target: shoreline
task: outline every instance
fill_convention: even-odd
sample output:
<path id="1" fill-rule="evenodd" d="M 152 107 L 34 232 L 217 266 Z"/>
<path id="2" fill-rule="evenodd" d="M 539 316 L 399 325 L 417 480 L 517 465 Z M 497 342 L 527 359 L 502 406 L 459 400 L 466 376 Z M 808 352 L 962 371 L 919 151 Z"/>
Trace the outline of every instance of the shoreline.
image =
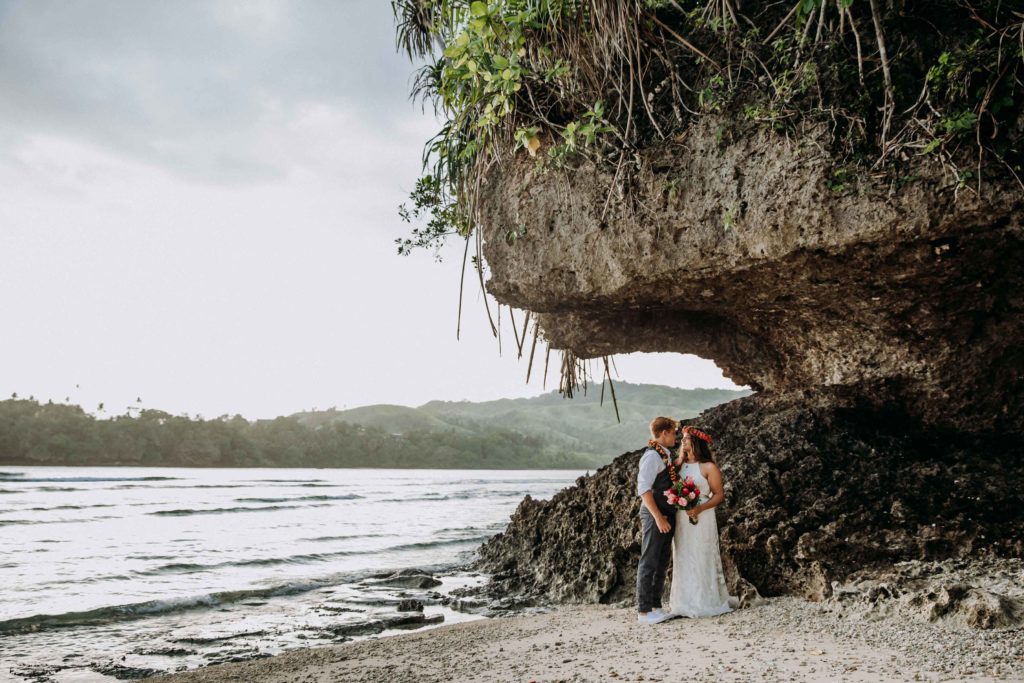
<path id="1" fill-rule="evenodd" d="M 300 591 L 280 592 L 270 589 L 227 592 L 232 601 L 193 599 L 167 602 L 167 610 L 156 611 L 152 602 L 58 615 L 39 615 L 29 618 L 0 621 L 0 638 L 16 650 L 36 636 L 59 638 L 77 628 L 118 628 L 127 623 L 186 615 L 181 627 L 153 633 L 148 644 L 140 643 L 115 655 L 100 656 L 95 649 L 86 655 L 71 645 L 59 663 L 12 659 L 0 666 L 0 681 L 88 681 L 141 680 L 174 672 L 199 671 L 229 663 L 248 662 L 373 638 L 391 636 L 484 619 L 496 613 L 487 599 L 475 598 L 487 577 L 461 563 L 443 566 L 405 568 L 394 571 L 365 573 L 360 580 L 322 583 Z M 266 608 L 269 614 L 279 614 L 292 599 L 306 602 L 307 621 L 289 628 L 269 623 L 255 611 Z M 228 627 L 206 624 L 209 615 L 243 609 L 256 623 L 243 619 Z M 267 642 L 276 636 L 286 644 Z"/>
<path id="2" fill-rule="evenodd" d="M 332 681 L 359 683 L 498 683 L 614 681 L 670 681 L 698 676 L 724 681 L 964 681 L 1024 681 L 1024 630 L 965 629 L 902 619 L 860 620 L 845 618 L 818 604 L 787 596 L 764 600 L 757 605 L 717 617 L 697 620 L 675 619 L 656 626 L 638 626 L 632 608 L 601 606 L 562 607 L 546 613 L 474 621 L 340 645 L 297 650 L 270 658 L 215 666 L 146 679 L 154 683 L 228 683 L 257 680 L 268 683 L 316 683 Z"/>
<path id="3" fill-rule="evenodd" d="M 508 609 L 498 596 L 471 596 L 469 591 L 488 578 L 469 567 L 481 542 L 503 529 L 524 493 L 546 498 L 573 480 L 577 472 L 419 472 L 400 476 L 387 470 L 242 470 L 67 468 L 0 468 L 21 483 L 0 483 L 4 507 L 0 527 L 12 530 L 1 573 L 6 590 L 0 591 L 0 681 L 89 682 L 127 680 L 350 641 L 385 632 L 476 618 L 478 614 Z M 414 483 L 415 495 L 396 496 L 396 490 Z"/>

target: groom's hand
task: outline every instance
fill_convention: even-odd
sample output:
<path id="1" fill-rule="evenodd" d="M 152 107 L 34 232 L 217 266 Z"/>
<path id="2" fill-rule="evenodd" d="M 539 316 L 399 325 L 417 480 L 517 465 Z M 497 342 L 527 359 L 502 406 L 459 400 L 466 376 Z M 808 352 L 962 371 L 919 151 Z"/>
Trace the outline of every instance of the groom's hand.
<path id="1" fill-rule="evenodd" d="M 661 533 L 667 533 L 671 530 L 671 526 L 667 519 L 663 515 L 659 515 L 656 521 L 657 527 Z"/>

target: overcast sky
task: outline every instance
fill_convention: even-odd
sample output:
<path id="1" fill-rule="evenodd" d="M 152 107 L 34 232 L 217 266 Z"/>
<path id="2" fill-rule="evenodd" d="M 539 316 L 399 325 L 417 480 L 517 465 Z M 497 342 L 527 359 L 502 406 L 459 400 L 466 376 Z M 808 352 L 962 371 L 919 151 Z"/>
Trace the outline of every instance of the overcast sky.
<path id="1" fill-rule="evenodd" d="M 455 341 L 459 257 L 453 253 L 440 265 L 427 253 L 397 257 L 393 240 L 409 231 L 396 212 L 418 175 L 423 144 L 436 130 L 436 121 L 407 98 L 411 64 L 394 50 L 392 17 L 388 0 L 101 1 L 0 0 L 0 393 L 77 402 L 93 412 L 100 401 L 116 413 L 141 396 L 144 406 L 211 417 L 227 413 L 263 418 L 314 407 L 346 407 L 383 402 L 418 405 L 431 399 L 476 400 L 541 394 L 540 381 L 524 384 L 526 366 L 506 350 L 501 359 L 484 319 L 478 291 L 467 296 L 462 342 Z M 732 386 L 710 362 L 679 355 L 634 355 L 617 359 L 623 380 L 685 386 Z"/>

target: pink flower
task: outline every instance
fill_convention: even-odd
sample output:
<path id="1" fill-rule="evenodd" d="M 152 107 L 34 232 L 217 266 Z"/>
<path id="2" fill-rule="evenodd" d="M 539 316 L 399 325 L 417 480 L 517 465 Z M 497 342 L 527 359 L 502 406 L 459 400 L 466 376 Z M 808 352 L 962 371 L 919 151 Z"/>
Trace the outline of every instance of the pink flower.
<path id="1" fill-rule="evenodd" d="M 694 500 L 696 497 L 696 493 L 692 492 L 691 492 L 688 497 L 690 500 Z"/>
<path id="2" fill-rule="evenodd" d="M 675 494 L 669 493 L 667 496 L 667 502 L 671 505 L 675 505 L 676 503 L 679 499 Z"/>
<path id="3" fill-rule="evenodd" d="M 680 498 L 679 500 L 678 498 L 678 504 L 682 506 L 682 507 L 686 507 L 688 505 L 688 501 L 684 498 Z"/>
<path id="4" fill-rule="evenodd" d="M 684 481 L 684 483 L 688 486 L 693 486 L 694 484 L 694 480 L 689 475 Z"/>

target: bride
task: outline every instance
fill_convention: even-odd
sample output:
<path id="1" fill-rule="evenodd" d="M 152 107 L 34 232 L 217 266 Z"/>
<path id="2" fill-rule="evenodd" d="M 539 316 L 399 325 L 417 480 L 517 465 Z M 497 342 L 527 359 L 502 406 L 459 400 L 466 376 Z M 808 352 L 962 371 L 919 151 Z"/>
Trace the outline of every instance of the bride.
<path id="1" fill-rule="evenodd" d="M 673 616 L 697 617 L 713 616 L 731 612 L 735 599 L 728 595 L 720 553 L 717 522 L 713 509 L 724 500 L 722 473 L 712 458 L 710 449 L 711 437 L 699 429 L 687 426 L 682 428 L 682 440 L 676 465 L 681 468 L 678 474 L 680 481 L 690 477 L 700 490 L 700 496 L 689 510 L 678 510 L 673 541 L 673 566 L 670 599 L 670 608 Z"/>

